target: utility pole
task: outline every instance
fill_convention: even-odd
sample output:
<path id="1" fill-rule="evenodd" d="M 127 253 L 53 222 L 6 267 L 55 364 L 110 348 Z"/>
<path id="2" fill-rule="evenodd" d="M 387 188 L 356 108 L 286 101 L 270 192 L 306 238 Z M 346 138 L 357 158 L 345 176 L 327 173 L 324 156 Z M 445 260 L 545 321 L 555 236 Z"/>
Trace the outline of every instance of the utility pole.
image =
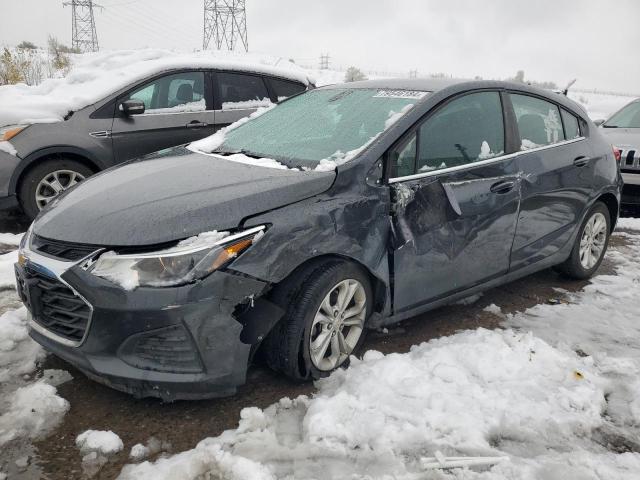
<path id="1" fill-rule="evenodd" d="M 94 5 L 99 8 L 100 6 L 93 3 L 92 0 L 70 0 L 72 1 L 63 2 L 63 6 L 71 5 L 72 9 L 72 48 L 76 49 L 81 52 L 95 52 L 99 50 L 97 34 L 95 25 L 93 9 Z"/>
<path id="2" fill-rule="evenodd" d="M 248 45 L 246 19 L 245 0 L 204 0 L 204 18 L 203 41 L 203 49 L 207 49 L 211 40 L 213 40 L 215 49 L 220 50 L 224 48 L 228 50 L 234 50 L 236 46 L 240 43 L 246 52 L 248 49 Z"/>
<path id="3" fill-rule="evenodd" d="M 329 54 L 321 54 L 320 57 L 320 68 L 321 70 L 325 70 L 329 69 L 329 58 L 330 60 Z"/>

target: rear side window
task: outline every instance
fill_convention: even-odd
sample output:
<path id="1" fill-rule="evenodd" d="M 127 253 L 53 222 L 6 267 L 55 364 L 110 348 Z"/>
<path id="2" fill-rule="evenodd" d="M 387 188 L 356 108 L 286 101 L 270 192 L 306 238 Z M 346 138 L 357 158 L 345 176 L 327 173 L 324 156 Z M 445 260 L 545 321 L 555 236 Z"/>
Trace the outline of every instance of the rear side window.
<path id="1" fill-rule="evenodd" d="M 295 82 L 271 78 L 269 80 L 274 91 L 278 101 L 281 101 L 289 97 L 293 96 L 306 90 L 305 86 L 299 83 Z"/>
<path id="2" fill-rule="evenodd" d="M 565 139 L 559 109 L 555 104 L 533 97 L 527 95 L 511 94 L 510 96 L 514 109 L 520 134 L 521 144 L 521 150 L 527 150 L 557 143 Z"/>
<path id="3" fill-rule="evenodd" d="M 218 73 L 217 75 L 221 106 L 223 110 L 246 109 L 257 108 L 263 106 L 267 106 L 271 104 L 268 92 L 262 76 L 233 73 Z"/>
<path id="4" fill-rule="evenodd" d="M 416 169 L 416 173 L 424 172 L 468 164 L 504 154 L 504 130 L 501 100 L 498 92 L 479 92 L 466 95 L 449 102 L 419 127 Z"/>
<path id="5" fill-rule="evenodd" d="M 580 137 L 580 130 L 578 120 L 574 115 L 563 109 L 561 109 L 562 120 L 563 122 L 566 140 L 574 139 Z"/>
<path id="6" fill-rule="evenodd" d="M 201 111 L 206 110 L 206 104 L 204 86 L 204 72 L 181 72 L 160 77 L 142 86 L 129 94 L 128 99 L 136 99 L 145 103 L 145 113 L 171 113 Z"/>

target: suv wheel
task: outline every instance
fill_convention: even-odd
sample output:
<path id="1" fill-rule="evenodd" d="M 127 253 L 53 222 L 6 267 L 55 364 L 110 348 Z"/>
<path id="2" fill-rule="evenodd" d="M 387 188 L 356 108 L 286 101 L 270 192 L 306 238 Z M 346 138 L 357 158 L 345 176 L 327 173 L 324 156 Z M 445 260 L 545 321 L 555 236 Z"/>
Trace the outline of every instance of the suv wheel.
<path id="1" fill-rule="evenodd" d="M 60 159 L 46 161 L 27 172 L 22 180 L 18 194 L 20 202 L 27 216 L 34 220 L 40 210 L 66 190 L 93 174 L 92 170 L 85 165 L 75 160 Z"/>
<path id="2" fill-rule="evenodd" d="M 558 270 L 566 276 L 577 279 L 586 279 L 591 277 L 596 271 L 600 265 L 604 257 L 608 244 L 610 233 L 610 214 L 608 208 L 601 202 L 597 202 L 592 208 L 587 215 L 581 226 L 570 256 L 565 262 L 558 267 Z"/>
<path id="3" fill-rule="evenodd" d="M 313 270 L 296 293 L 289 296 L 288 305 L 285 316 L 270 334 L 266 341 L 265 352 L 267 363 L 274 369 L 296 380 L 317 379 L 348 363 L 349 356 L 357 352 L 365 338 L 365 324 L 372 311 L 372 292 L 368 276 L 356 265 L 345 262 L 332 262 L 320 266 Z"/>

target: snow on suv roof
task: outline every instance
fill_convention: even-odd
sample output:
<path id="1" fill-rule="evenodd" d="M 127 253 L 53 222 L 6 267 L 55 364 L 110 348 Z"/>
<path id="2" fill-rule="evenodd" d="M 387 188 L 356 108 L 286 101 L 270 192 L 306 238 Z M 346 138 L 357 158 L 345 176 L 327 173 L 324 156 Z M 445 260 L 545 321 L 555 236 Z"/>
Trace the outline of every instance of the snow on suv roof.
<path id="1" fill-rule="evenodd" d="M 217 51 L 208 51 L 192 53 L 182 53 L 157 49 L 105 51 L 74 56 L 74 65 L 71 71 L 63 78 L 48 79 L 36 86 L 28 86 L 24 84 L 0 86 L 0 125 L 39 123 L 62 121 L 69 111 L 75 111 L 92 104 L 133 83 L 163 71 L 184 68 L 213 68 L 267 74 L 301 82 L 307 85 L 313 81 L 306 71 L 285 59 L 264 55 Z"/>

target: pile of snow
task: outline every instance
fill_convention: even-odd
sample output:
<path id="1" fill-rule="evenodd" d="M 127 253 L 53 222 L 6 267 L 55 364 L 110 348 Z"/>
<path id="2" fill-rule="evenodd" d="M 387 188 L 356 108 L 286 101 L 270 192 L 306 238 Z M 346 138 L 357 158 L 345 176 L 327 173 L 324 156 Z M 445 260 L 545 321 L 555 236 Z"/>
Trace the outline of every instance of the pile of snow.
<path id="1" fill-rule="evenodd" d="M 8 253 L 4 254 L 0 254 L 0 291 L 4 289 L 11 288 L 15 288 L 15 282 L 14 265 L 18 260 L 18 250 L 13 250 Z"/>
<path id="2" fill-rule="evenodd" d="M 19 244 L 24 234 L 22 233 L 18 234 L 6 233 L 0 233 L 0 245 L 4 245 L 17 247 Z"/>
<path id="3" fill-rule="evenodd" d="M 0 386 L 8 383 L 12 378 L 31 373 L 35 370 L 37 362 L 44 358 L 44 351 L 38 344 L 32 341 L 28 334 L 26 308 L 22 307 L 16 310 L 11 310 L 6 312 L 0 316 Z"/>
<path id="4" fill-rule="evenodd" d="M 122 450 L 124 446 L 122 441 L 118 435 L 111 431 L 87 430 L 76 437 L 76 445 L 80 450 L 84 454 L 91 452 L 95 452 L 106 455 L 110 455 L 118 452 Z"/>
<path id="5" fill-rule="evenodd" d="M 573 478 L 630 480 L 640 478 L 639 432 L 640 418 L 640 358 L 637 286 L 640 281 L 640 235 L 621 233 L 631 245 L 611 252 L 618 275 L 598 275 L 584 291 L 572 294 L 568 304 L 541 305 L 507 318 L 508 330 L 470 330 L 416 346 L 407 354 L 384 354 L 368 351 L 361 361 L 353 359 L 350 367 L 318 382 L 318 392 L 311 398 L 284 399 L 265 409 L 247 408 L 242 411 L 238 428 L 200 442 L 194 449 L 170 457 L 125 467 L 120 478 L 189 479 L 207 477 L 238 479 L 313 478 L 317 479 L 354 478 L 516 480 Z M 438 450 L 448 456 L 507 456 L 511 459 L 483 471 L 444 471 L 437 477 L 427 477 L 424 468 Z M 640 220 L 624 220 L 622 227 L 640 231 Z M 486 310 L 500 315 L 499 307 L 492 305 Z"/>
<path id="6" fill-rule="evenodd" d="M 0 446 L 19 437 L 39 438 L 47 434 L 58 425 L 70 407 L 69 403 L 64 399 L 58 396 L 55 387 L 49 384 L 43 379 L 19 388 L 8 397 L 8 406 L 0 418 Z"/>
<path id="7" fill-rule="evenodd" d="M 304 70 L 285 59 L 266 55 L 218 51 L 208 51 L 192 53 L 181 53 L 167 50 L 153 49 L 102 51 L 77 56 L 73 67 L 69 74 L 63 78 L 48 79 L 36 86 L 28 86 L 23 84 L 0 86 L 0 125 L 40 123 L 61 121 L 71 111 L 75 111 L 92 104 L 132 83 L 169 69 L 186 68 L 220 68 L 274 75 L 302 82 L 306 85 L 314 80 Z"/>

